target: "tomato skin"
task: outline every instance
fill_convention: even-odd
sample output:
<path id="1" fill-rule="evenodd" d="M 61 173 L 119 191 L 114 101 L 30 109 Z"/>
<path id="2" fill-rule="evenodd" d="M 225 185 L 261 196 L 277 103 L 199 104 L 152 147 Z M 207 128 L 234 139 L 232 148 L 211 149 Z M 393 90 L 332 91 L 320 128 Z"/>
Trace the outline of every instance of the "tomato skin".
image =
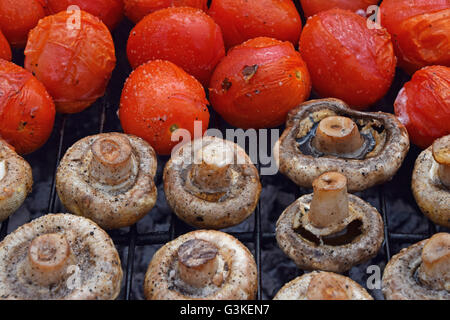
<path id="1" fill-rule="evenodd" d="M 328 1 L 320 0 L 300 0 L 305 16 L 309 17 L 322 11 L 326 11 L 330 9 L 337 8 L 344 9 L 359 13 L 360 10 L 363 10 L 365 14 L 367 9 L 371 5 L 377 5 L 379 1 L 377 0 L 326 0 Z"/>
<path id="2" fill-rule="evenodd" d="M 172 149 L 178 142 L 171 141 L 172 132 L 178 128 L 188 130 L 193 138 L 194 134 L 194 121 L 202 121 L 202 134 L 207 130 L 209 123 L 209 112 L 207 107 L 208 103 L 203 87 L 196 79 L 171 62 L 160 60 L 154 60 L 140 66 L 131 73 L 124 86 L 120 103 L 119 116 L 122 127 L 125 133 L 136 135 L 144 139 L 161 155 L 169 155 Z"/>
<path id="3" fill-rule="evenodd" d="M 302 24 L 300 16 L 292 0 L 213 0 L 208 13 L 220 26 L 224 37 L 224 41 L 227 48 L 240 44 L 247 40 L 254 38 L 263 36 L 275 38 L 280 40 L 289 41 L 296 45 L 298 42 L 302 28 Z"/>
<path id="4" fill-rule="evenodd" d="M 411 74 L 425 66 L 432 65 L 441 65 L 450 66 L 450 0 L 384 0 L 380 6 L 381 20 L 382 24 L 392 36 L 397 56 L 401 67 Z"/>
<path id="5" fill-rule="evenodd" d="M 12 145 L 19 154 L 28 154 L 40 148 L 48 139 L 53 129 L 55 114 L 55 107 L 53 102 L 42 83 L 37 80 L 31 73 L 11 62 L 0 59 L 0 137 Z"/>
<path id="6" fill-rule="evenodd" d="M 425 67 L 414 74 L 411 81 L 407 82 L 399 93 L 394 105 L 395 109 L 395 113 L 399 119 L 406 127 L 410 136 L 412 142 L 422 148 L 426 148 L 432 144 L 434 140 L 446 135 L 450 134 L 450 68 L 443 66 L 432 66 Z"/>
<path id="7" fill-rule="evenodd" d="M 0 0 L 0 28 L 7 39 L 11 46 L 21 48 L 25 46 L 29 31 L 36 26 L 39 20 L 45 16 L 45 0 Z"/>
<path id="8" fill-rule="evenodd" d="M 67 10 L 68 6 L 74 5 L 78 6 L 82 10 L 92 14 L 96 16 L 101 19 L 110 30 L 113 30 L 123 18 L 123 0 L 47 0 L 47 11 L 49 15 L 55 14 L 59 12 Z"/>
<path id="9" fill-rule="evenodd" d="M 234 126 L 246 129 L 251 128 L 266 128 L 281 125 L 286 120 L 287 112 L 304 101 L 309 97 L 311 86 L 308 70 L 300 55 L 290 42 L 277 40 L 272 38 L 260 37 L 248 41 L 231 49 L 223 60 L 218 65 L 212 77 L 210 85 L 210 100 L 213 107 L 226 121 Z"/>
<path id="10" fill-rule="evenodd" d="M 31 31 L 25 51 L 25 67 L 30 71 L 43 83 L 55 102 L 57 111 L 63 113 L 76 113 L 85 109 L 103 95 L 116 62 L 114 44 L 108 28 L 97 17 L 80 10 L 80 28 L 68 29 L 66 22 L 70 21 L 72 13 L 63 12 L 40 19 L 38 26 Z"/>
<path id="11" fill-rule="evenodd" d="M 207 0 L 143 0 L 124 0 L 125 14 L 129 19 L 135 23 L 137 23 L 143 18 L 147 15 L 158 10 L 170 7 L 192 7 L 204 10 L 206 13 L 207 9 Z"/>
<path id="12" fill-rule="evenodd" d="M 300 39 L 300 52 L 308 67 L 311 76 L 314 89 L 323 97 L 335 97 L 343 100 L 356 109 L 365 109 L 385 95 L 391 84 L 395 74 L 396 60 L 390 36 L 385 29 L 367 29 L 366 19 L 350 11 L 339 9 L 332 9 L 317 14 L 309 18 Z"/>
<path id="13" fill-rule="evenodd" d="M 3 60 L 11 61 L 12 57 L 12 53 L 11 48 L 7 40 L 4 36 L 2 32 L 0 30 L 0 59 L 5 59 Z"/>
<path id="14" fill-rule="evenodd" d="M 148 61 L 158 59 L 171 61 L 193 76 L 204 85 L 208 85 L 212 72 L 225 53 L 222 35 L 220 28 L 206 13 L 198 9 L 183 7 L 172 7 L 157 11 L 147 16 L 139 22 L 131 32 L 127 44 L 127 53 L 130 64 L 134 68 Z"/>

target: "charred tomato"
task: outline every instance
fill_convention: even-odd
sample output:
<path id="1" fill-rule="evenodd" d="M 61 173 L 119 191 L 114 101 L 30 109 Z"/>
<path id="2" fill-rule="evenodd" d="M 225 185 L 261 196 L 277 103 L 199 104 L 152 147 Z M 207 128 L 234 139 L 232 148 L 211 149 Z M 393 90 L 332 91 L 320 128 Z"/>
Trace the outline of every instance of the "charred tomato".
<path id="1" fill-rule="evenodd" d="M 12 57 L 12 56 L 11 48 L 7 40 L 4 36 L 2 32 L 0 30 L 0 59 L 11 61 Z"/>
<path id="2" fill-rule="evenodd" d="M 366 10 L 369 6 L 378 4 L 380 0 L 326 0 L 328 1 L 320 0 L 301 0 L 301 5 L 304 12 L 307 17 L 311 16 L 320 12 L 335 8 L 337 8 L 349 10 L 364 16 L 366 14 Z"/>

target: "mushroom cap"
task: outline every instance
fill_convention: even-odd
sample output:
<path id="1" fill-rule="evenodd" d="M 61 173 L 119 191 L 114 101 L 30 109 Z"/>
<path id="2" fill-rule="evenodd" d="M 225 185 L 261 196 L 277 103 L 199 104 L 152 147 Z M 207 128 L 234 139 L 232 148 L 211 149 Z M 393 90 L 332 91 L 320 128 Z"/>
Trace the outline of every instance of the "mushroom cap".
<path id="1" fill-rule="evenodd" d="M 394 115 L 380 112 L 361 112 L 350 109 L 343 101 L 336 99 L 321 99 L 308 101 L 291 110 L 287 117 L 286 129 L 274 147 L 274 154 L 280 171 L 297 184 L 303 187 L 310 188 L 314 179 L 327 171 L 336 171 L 345 175 L 348 179 L 348 188 L 349 192 L 361 191 L 373 186 L 390 180 L 400 167 L 409 149 L 409 137 L 406 129 L 397 119 Z M 310 145 L 319 121 L 330 116 L 342 116 L 351 118 L 358 126 L 366 141 L 363 153 L 349 157 L 344 158 L 331 155 L 324 155 Z"/>
<path id="2" fill-rule="evenodd" d="M 145 276 L 144 285 L 144 291 L 145 297 L 149 300 L 251 300 L 256 298 L 257 284 L 257 269 L 255 261 L 250 251 L 238 240 L 232 236 L 222 232 L 213 230 L 198 230 L 183 235 L 168 243 L 158 250 L 153 257 Z M 210 286 L 203 289 L 191 290 L 186 289 L 183 283 L 175 281 L 176 275 L 177 252 L 180 246 L 187 241 L 194 239 L 198 239 L 210 242 L 217 247 L 222 266 L 221 268 L 224 272 L 224 278 L 223 282 L 219 287 L 215 286 Z"/>
<path id="3" fill-rule="evenodd" d="M 120 292 L 122 276 L 121 262 L 116 248 L 107 233 L 91 220 L 69 214 L 48 214 L 22 226 L 7 236 L 0 244 L 0 299 L 38 299 L 42 300 L 55 299 L 115 299 Z M 23 273 L 24 265 L 28 260 L 28 250 L 33 240 L 39 236 L 51 233 L 55 233 L 64 235 L 69 245 L 74 258 L 74 271 L 67 269 L 68 279 L 61 279 L 60 283 L 50 286 L 44 286 L 31 282 Z M 75 287 L 69 286 L 70 277 L 79 275 L 80 285 Z"/>
<path id="4" fill-rule="evenodd" d="M 14 151 L 11 146 L 1 139 L 0 140 L 0 222 L 6 219 L 20 207 L 32 189 L 33 180 L 31 167 L 26 160 L 25 160 Z"/>
<path id="5" fill-rule="evenodd" d="M 255 209 L 259 199 L 261 188 L 258 171 L 244 150 L 235 143 L 215 137 L 208 136 L 201 139 L 197 139 L 183 146 L 173 154 L 165 167 L 164 174 L 164 188 L 167 201 L 178 217 L 187 223 L 198 228 L 219 229 L 236 225 L 248 218 Z M 202 193 L 201 189 L 196 190 L 188 174 L 193 165 L 192 163 L 196 153 L 203 147 L 207 146 L 212 143 L 224 143 L 234 151 L 234 163 L 229 166 L 233 174 L 230 185 L 217 201 L 200 198 L 194 192 L 186 189 L 187 184 L 197 192 Z"/>
<path id="6" fill-rule="evenodd" d="M 411 185 L 413 194 L 418 205 L 422 212 L 431 220 L 437 224 L 450 228 L 450 190 L 442 184 L 438 175 L 438 171 L 439 165 L 433 157 L 432 146 L 431 146 L 420 153 L 415 163 L 412 178 L 412 183 Z"/>
<path id="7" fill-rule="evenodd" d="M 135 223 L 148 213 L 155 206 L 157 195 L 157 190 L 154 182 L 157 166 L 156 154 L 151 146 L 141 138 L 120 133 L 104 133 L 83 138 L 69 148 L 61 161 L 56 174 L 56 189 L 62 203 L 72 213 L 92 219 L 104 229 L 111 229 L 129 226 Z M 117 191 L 117 186 L 102 185 L 93 181 L 89 174 L 89 164 L 93 156 L 91 146 L 97 139 L 114 137 L 118 135 L 128 139 L 132 148 L 132 155 L 135 160 L 134 171 L 129 179 L 134 179 L 134 183 L 123 191 Z"/>
<path id="8" fill-rule="evenodd" d="M 382 282 L 382 290 L 386 299 L 391 300 L 450 300 L 450 292 L 445 290 L 436 290 L 424 285 L 419 282 L 416 273 L 422 263 L 422 250 L 429 239 L 426 239 L 403 249 L 399 253 L 393 256 L 386 266 L 384 270 Z"/>
<path id="9" fill-rule="evenodd" d="M 349 218 L 345 221 L 347 228 L 333 235 L 328 232 L 334 230 L 317 230 L 309 224 L 305 224 L 307 215 L 313 194 L 308 194 L 299 198 L 285 210 L 277 221 L 276 230 L 277 241 L 283 252 L 293 260 L 300 269 L 309 270 L 321 270 L 341 273 L 347 271 L 353 266 L 361 263 L 375 256 L 383 243 L 384 231 L 384 225 L 381 216 L 375 208 L 363 200 L 349 193 Z"/>
<path id="10" fill-rule="evenodd" d="M 314 271 L 298 277 L 284 285 L 278 292 L 274 298 L 274 300 L 373 300 L 373 297 L 361 286 L 350 278 L 335 273 L 320 271 Z"/>

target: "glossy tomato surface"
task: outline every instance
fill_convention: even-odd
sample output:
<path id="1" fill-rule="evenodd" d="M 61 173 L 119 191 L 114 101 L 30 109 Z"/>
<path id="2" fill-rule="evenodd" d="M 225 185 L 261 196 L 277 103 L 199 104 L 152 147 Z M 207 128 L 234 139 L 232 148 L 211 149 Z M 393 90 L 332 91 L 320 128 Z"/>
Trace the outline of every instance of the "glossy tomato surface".
<path id="1" fill-rule="evenodd" d="M 310 77 L 306 65 L 299 54 L 290 42 L 277 40 L 272 38 L 260 37 L 248 41 L 231 49 L 223 60 L 218 65 L 211 80 L 210 89 L 210 101 L 215 110 L 229 123 L 239 128 L 265 128 L 278 126 L 285 122 L 288 111 L 309 98 L 311 87 Z"/>
<path id="2" fill-rule="evenodd" d="M 0 0 L 0 29 L 8 40 L 11 46 L 16 47 L 24 47 L 26 43 L 29 31 L 36 26 L 39 20 L 45 16 L 45 0 Z"/>
<path id="3" fill-rule="evenodd" d="M 0 59 L 0 137 L 12 145 L 19 154 L 28 154 L 40 148 L 48 139 L 53 129 L 55 114 L 55 107 L 53 102 L 42 83 L 37 80 L 30 72 L 10 62 Z"/>
<path id="4" fill-rule="evenodd" d="M 131 20 L 136 23 L 138 22 L 147 15 L 155 11 L 165 8 L 172 7 L 192 7 L 204 10 L 205 12 L 207 9 L 207 4 L 208 0 L 124 0 L 125 10 L 125 15 Z"/>
<path id="5" fill-rule="evenodd" d="M 96 16 L 102 20 L 106 24 L 110 30 L 113 30 L 121 20 L 123 16 L 123 0 L 47 0 L 47 10 L 49 14 L 55 14 L 62 11 L 66 11 L 70 6 L 74 5 L 78 6 L 82 10 L 88 12 Z"/>
<path id="6" fill-rule="evenodd" d="M 199 9 L 184 7 L 173 7 L 157 11 L 147 16 L 137 24 L 130 34 L 127 45 L 127 53 L 130 64 L 134 68 L 148 61 L 158 59 L 171 61 L 193 76 L 206 86 L 215 67 L 225 53 L 222 35 L 220 28 L 211 17 Z"/>
<path id="7" fill-rule="evenodd" d="M 450 66 L 450 0 L 384 0 L 380 7 L 382 25 L 387 28 L 393 39 L 400 66 L 410 73 L 428 65 L 443 65 Z"/>
<path id="8" fill-rule="evenodd" d="M 321 12 L 309 19 L 300 38 L 300 51 L 308 67 L 314 88 L 322 98 L 335 97 L 343 100 L 356 109 L 364 109 L 377 101 L 385 95 L 391 85 L 395 72 L 396 60 L 390 36 L 385 29 L 371 29 L 367 27 L 366 19 L 350 11 L 339 9 L 333 9 Z"/>
<path id="9" fill-rule="evenodd" d="M 264 36 L 292 42 L 294 46 L 297 45 L 302 28 L 301 18 L 292 0 L 213 0 L 210 7 L 209 13 L 221 28 L 224 38 L 225 44 L 227 48 L 240 44 L 247 40 L 258 37 Z"/>
<path id="10" fill-rule="evenodd" d="M 406 126 L 412 142 L 420 147 L 425 148 L 432 144 L 434 140 L 443 136 L 450 134 L 450 68 L 443 66 L 430 66 L 417 71 L 413 76 L 410 82 L 407 82 L 404 87 L 399 93 L 395 102 L 395 112 L 400 121 Z"/>
<path id="11" fill-rule="evenodd" d="M 43 83 L 54 100 L 58 112 L 67 113 L 74 113 L 82 111 L 103 95 L 116 62 L 114 44 L 108 28 L 96 17 L 83 11 L 79 11 L 80 17 L 80 23 L 78 27 L 72 14 L 64 11 L 57 14 L 48 16 L 40 21 L 37 27 L 31 30 L 25 52 L 25 67 L 32 72 Z M 67 21 L 75 21 L 73 27 L 68 27 Z"/>
<path id="12" fill-rule="evenodd" d="M 12 58 L 12 55 L 11 48 L 7 40 L 4 36 L 2 32 L 0 30 L 0 59 L 8 60 L 9 62 Z"/>
<path id="13" fill-rule="evenodd" d="M 194 135 L 194 121 L 200 121 L 200 133 L 203 134 L 208 129 L 209 119 L 208 102 L 202 85 L 193 77 L 171 62 L 159 60 L 155 60 L 142 65 L 132 72 L 126 82 L 122 92 L 119 111 L 120 122 L 125 133 L 136 135 L 144 139 L 161 155 L 169 155 L 172 149 L 180 141 L 172 141 L 172 134 L 178 129 L 184 129 L 189 131 L 192 139 Z"/>
<path id="14" fill-rule="evenodd" d="M 301 0 L 301 5 L 306 16 L 308 17 L 320 12 L 335 8 L 337 8 L 349 10 L 359 14 L 367 13 L 366 10 L 369 6 L 378 4 L 379 0 Z"/>

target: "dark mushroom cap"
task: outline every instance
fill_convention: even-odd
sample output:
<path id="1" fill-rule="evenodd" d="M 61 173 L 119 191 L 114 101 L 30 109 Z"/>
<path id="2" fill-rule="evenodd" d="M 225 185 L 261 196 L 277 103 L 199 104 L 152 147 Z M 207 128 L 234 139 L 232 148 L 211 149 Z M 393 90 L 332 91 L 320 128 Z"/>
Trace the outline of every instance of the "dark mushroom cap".
<path id="1" fill-rule="evenodd" d="M 285 210 L 277 221 L 276 232 L 277 241 L 283 252 L 293 260 L 299 268 L 306 270 L 321 270 L 341 273 L 347 271 L 353 266 L 361 263 L 375 256 L 382 245 L 384 234 L 384 225 L 381 217 L 377 210 L 369 204 L 356 196 L 349 194 L 349 218 L 346 222 L 347 226 L 344 230 L 323 237 L 309 224 L 305 224 L 303 217 L 307 214 L 312 198 L 312 193 L 299 198 Z"/>
<path id="2" fill-rule="evenodd" d="M 251 253 L 242 243 L 232 236 L 222 232 L 213 230 L 198 230 L 183 235 L 168 243 L 158 250 L 153 257 L 145 276 L 144 285 L 144 289 L 145 297 L 149 300 L 249 300 L 255 299 L 257 287 L 257 270 L 255 261 Z M 202 288 L 195 288 L 188 285 L 180 279 L 177 269 L 179 250 L 181 246 L 192 240 L 200 240 L 208 242 L 214 245 L 217 250 L 218 262 L 217 273 L 220 273 L 222 281 L 218 284 L 211 284 Z M 181 249 L 186 252 L 186 247 Z"/>
<path id="3" fill-rule="evenodd" d="M 166 165 L 164 172 L 164 188 L 167 201 L 178 217 L 193 226 L 200 228 L 219 229 L 237 225 L 246 219 L 255 209 L 259 199 L 261 187 L 257 170 L 244 150 L 235 143 L 215 137 L 208 136 L 188 143 L 175 152 Z M 215 144 L 228 146 L 234 153 L 232 158 L 234 159 L 228 170 L 231 176 L 230 183 L 225 189 L 217 190 L 204 190 L 193 182 L 191 174 L 193 165 L 193 160 L 200 149 L 211 144 Z M 214 175 L 211 179 L 219 179 Z"/>
<path id="4" fill-rule="evenodd" d="M 142 139 L 135 136 L 118 133 L 104 133 L 83 138 L 70 147 L 61 161 L 56 176 L 56 189 L 63 204 L 72 213 L 92 219 L 103 228 L 108 229 L 120 228 L 134 224 L 149 212 L 156 203 L 157 193 L 154 181 L 157 165 L 156 155 L 152 147 Z M 102 182 L 106 177 L 101 176 L 102 181 L 97 181 L 90 175 L 94 156 L 92 147 L 98 139 L 117 139 L 127 139 L 131 148 L 131 163 L 130 174 L 125 181 L 120 181 L 120 184 L 112 185 Z M 97 170 L 96 174 L 102 175 L 101 170 Z M 118 166 L 113 160 L 112 165 Z"/>
<path id="5" fill-rule="evenodd" d="M 42 300 L 53 299 L 115 299 L 120 292 L 122 276 L 121 264 L 118 253 L 110 237 L 96 224 L 88 219 L 70 214 L 48 214 L 22 226 L 7 236 L 0 244 L 0 299 L 38 299 Z M 56 234 L 64 238 L 68 245 L 71 256 L 71 261 L 61 273 L 61 277 L 56 282 L 44 285 L 32 277 L 33 275 L 27 271 L 30 263 L 29 252 L 34 240 L 48 234 Z"/>
<path id="6" fill-rule="evenodd" d="M 350 192 L 364 190 L 377 184 L 383 183 L 391 179 L 400 167 L 409 149 L 409 139 L 407 131 L 394 115 L 380 112 L 360 112 L 350 109 L 343 101 L 335 99 L 310 100 L 290 111 L 286 124 L 286 129 L 275 146 L 274 151 L 280 171 L 300 186 L 310 188 L 314 179 L 327 171 L 336 171 L 345 175 L 348 179 L 348 188 Z M 330 116 L 342 116 L 351 118 L 357 125 L 361 134 L 365 140 L 363 147 L 355 152 L 344 157 L 337 155 L 326 155 L 317 150 L 312 143 L 319 121 Z"/>

